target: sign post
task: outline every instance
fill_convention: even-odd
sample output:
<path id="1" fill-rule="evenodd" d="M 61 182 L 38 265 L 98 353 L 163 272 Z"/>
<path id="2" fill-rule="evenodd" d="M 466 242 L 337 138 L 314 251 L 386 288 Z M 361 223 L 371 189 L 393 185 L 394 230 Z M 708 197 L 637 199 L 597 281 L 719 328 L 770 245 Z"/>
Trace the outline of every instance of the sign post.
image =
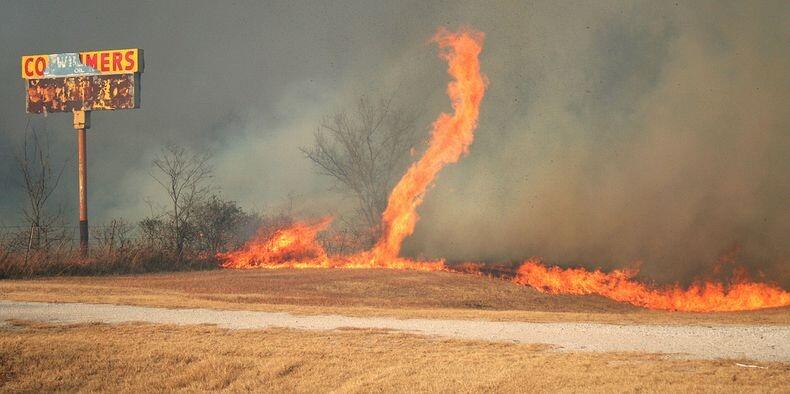
<path id="1" fill-rule="evenodd" d="M 59 54 L 23 56 L 21 60 L 22 78 L 26 80 L 26 113 L 73 112 L 73 126 L 77 133 L 79 222 L 80 242 L 80 250 L 83 257 L 88 255 L 89 236 L 88 225 L 86 129 L 90 128 L 90 111 L 98 110 L 136 109 L 140 107 L 140 74 L 143 70 L 142 51 L 138 49 L 123 49 Z"/>
<path id="2" fill-rule="evenodd" d="M 78 179 L 79 221 L 80 243 L 80 251 L 82 256 L 88 256 L 89 233 L 88 228 L 87 189 L 87 164 L 86 141 L 86 131 L 89 127 L 90 111 L 75 110 L 73 113 L 73 126 L 77 132 Z"/>

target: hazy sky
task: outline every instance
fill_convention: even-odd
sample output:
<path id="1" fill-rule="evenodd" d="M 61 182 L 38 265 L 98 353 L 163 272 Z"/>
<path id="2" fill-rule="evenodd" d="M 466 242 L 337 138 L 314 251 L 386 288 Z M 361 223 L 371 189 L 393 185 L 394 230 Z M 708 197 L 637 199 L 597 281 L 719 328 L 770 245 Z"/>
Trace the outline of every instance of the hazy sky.
<path id="1" fill-rule="evenodd" d="M 133 220 L 149 212 L 147 201 L 163 201 L 164 194 L 149 176 L 153 155 L 168 141 L 215 153 L 216 182 L 224 195 L 250 209 L 273 210 L 292 193 L 304 214 L 343 213 L 342 204 L 297 149 L 308 144 L 321 117 L 352 104 L 362 94 L 395 93 L 396 100 L 423 113 L 420 128 L 427 133 L 431 120 L 450 107 L 444 91 L 447 80 L 445 66 L 428 40 L 438 26 L 471 26 L 487 34 L 481 64 L 490 81 L 471 155 L 441 173 L 422 206 L 416 233 L 406 244 L 407 254 L 456 259 L 515 260 L 537 255 L 559 263 L 594 263 L 608 268 L 642 260 L 644 271 L 660 280 L 691 275 L 733 249 L 740 250 L 736 258 L 783 283 L 790 282 L 790 161 L 790 2 L 657 1 L 641 2 L 502 1 L 496 2 L 360 1 L 356 2 L 170 1 L 122 2 L 0 0 L 0 172 L 2 225 L 20 223 L 21 196 L 13 160 L 27 121 L 19 58 L 26 54 L 137 47 L 145 51 L 145 71 L 142 77 L 141 110 L 94 113 L 88 141 L 90 215 L 93 224 L 118 216 Z M 75 206 L 75 137 L 69 114 L 31 117 L 31 123 L 48 135 L 58 160 L 69 160 L 62 182 L 53 199 L 70 214 Z"/>

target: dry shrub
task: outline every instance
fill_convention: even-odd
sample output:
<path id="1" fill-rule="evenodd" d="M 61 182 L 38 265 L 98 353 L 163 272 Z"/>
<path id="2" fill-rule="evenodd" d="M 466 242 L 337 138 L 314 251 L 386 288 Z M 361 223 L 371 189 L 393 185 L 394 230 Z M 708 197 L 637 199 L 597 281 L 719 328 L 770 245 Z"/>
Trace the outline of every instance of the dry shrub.
<path id="1" fill-rule="evenodd" d="M 142 246 L 133 246 L 109 251 L 101 250 L 87 258 L 81 257 L 76 249 L 42 250 L 30 252 L 27 256 L 23 253 L 11 252 L 6 249 L 0 250 L 0 279 L 9 278 L 27 278 L 41 276 L 53 276 L 76 275 L 88 276 L 93 275 L 107 275 L 196 270 L 215 269 L 218 265 L 216 259 L 212 256 L 192 256 L 183 258 L 179 261 L 172 253 Z"/>

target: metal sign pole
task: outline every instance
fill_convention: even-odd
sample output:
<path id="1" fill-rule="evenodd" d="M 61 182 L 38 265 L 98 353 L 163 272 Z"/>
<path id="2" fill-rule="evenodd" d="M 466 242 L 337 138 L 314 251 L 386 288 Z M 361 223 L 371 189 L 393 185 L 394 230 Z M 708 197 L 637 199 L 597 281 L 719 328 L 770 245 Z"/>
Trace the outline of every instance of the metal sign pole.
<path id="1" fill-rule="evenodd" d="M 88 229 L 87 190 L 87 167 L 86 144 L 86 131 L 89 127 L 90 111 L 73 111 L 73 126 L 77 132 L 78 168 L 79 219 L 80 239 L 80 252 L 83 258 L 88 256 L 88 242 L 89 238 Z"/>

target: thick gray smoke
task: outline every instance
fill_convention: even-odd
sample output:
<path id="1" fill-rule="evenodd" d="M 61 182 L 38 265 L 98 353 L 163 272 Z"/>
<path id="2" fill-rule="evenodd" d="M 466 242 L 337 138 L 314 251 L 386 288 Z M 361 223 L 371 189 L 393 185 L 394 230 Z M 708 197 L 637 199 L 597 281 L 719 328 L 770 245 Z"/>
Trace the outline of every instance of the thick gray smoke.
<path id="1" fill-rule="evenodd" d="M 533 15 L 516 28 L 489 31 L 486 64 L 492 81 L 475 145 L 469 158 L 445 175 L 427 199 L 422 221 L 410 250 L 436 256 L 498 260 L 519 259 L 534 254 L 552 262 L 617 266 L 641 260 L 644 274 L 662 280 L 692 277 L 726 254 L 787 284 L 790 279 L 790 140 L 788 26 L 779 15 L 787 15 L 787 3 L 776 7 L 702 6 L 698 7 L 638 6 L 625 11 L 602 10 L 602 14 L 567 12 L 546 20 Z M 523 42 L 517 48 L 501 43 Z"/>
<path id="2" fill-rule="evenodd" d="M 145 51 L 142 110 L 95 114 L 89 140 L 91 216 L 95 223 L 119 216 L 133 219 L 149 213 L 148 202 L 162 203 L 164 196 L 148 174 L 152 157 L 167 140 L 214 152 L 218 184 L 226 198 L 237 200 L 246 208 L 268 210 L 283 204 L 291 194 L 300 212 L 316 215 L 347 212 L 347 202 L 326 191 L 330 182 L 316 174 L 297 148 L 311 143 L 312 133 L 324 115 L 351 105 L 359 95 L 395 92 L 396 101 L 420 110 L 425 133 L 440 111 L 448 111 L 445 66 L 428 40 L 438 26 L 472 26 L 487 34 L 481 66 L 491 81 L 470 155 L 442 172 L 420 210 L 421 220 L 405 251 L 408 255 L 465 260 L 510 261 L 539 255 L 549 262 L 617 267 L 641 261 L 644 274 L 661 281 L 689 279 L 726 254 L 786 286 L 790 285 L 790 95 L 789 2 L 496 2 L 296 2 L 276 3 L 154 2 L 131 5 L 65 1 L 61 2 L 3 2 L 0 29 L 0 129 L 1 181 L 8 192 L 0 202 L 5 225 L 17 222 L 21 195 L 14 191 L 13 149 L 21 140 L 25 121 L 19 55 L 86 49 L 142 47 Z M 33 124 L 47 130 L 62 159 L 73 156 L 74 135 L 67 115 L 33 119 Z M 70 213 L 75 202 L 73 158 L 55 199 Z"/>

